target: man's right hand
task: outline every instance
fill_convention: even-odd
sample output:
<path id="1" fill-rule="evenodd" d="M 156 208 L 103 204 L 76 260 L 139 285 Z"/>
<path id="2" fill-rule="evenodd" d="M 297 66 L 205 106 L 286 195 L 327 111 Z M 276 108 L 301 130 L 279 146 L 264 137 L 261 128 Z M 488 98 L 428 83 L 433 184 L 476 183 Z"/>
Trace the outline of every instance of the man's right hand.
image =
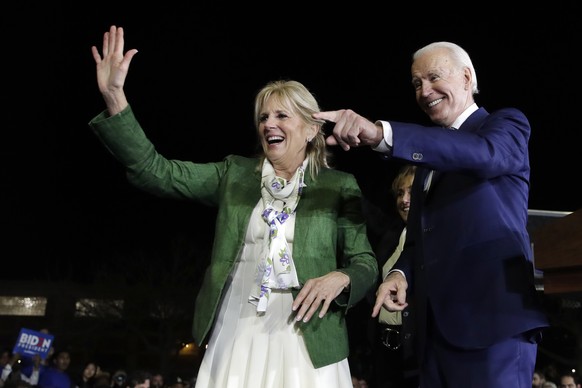
<path id="1" fill-rule="evenodd" d="M 345 110 L 329 111 L 314 113 L 313 118 L 335 123 L 332 136 L 327 137 L 326 143 L 331 146 L 339 145 L 347 152 L 351 147 L 368 146 L 376 147 L 383 140 L 383 127 L 375 124 L 351 110 Z"/>

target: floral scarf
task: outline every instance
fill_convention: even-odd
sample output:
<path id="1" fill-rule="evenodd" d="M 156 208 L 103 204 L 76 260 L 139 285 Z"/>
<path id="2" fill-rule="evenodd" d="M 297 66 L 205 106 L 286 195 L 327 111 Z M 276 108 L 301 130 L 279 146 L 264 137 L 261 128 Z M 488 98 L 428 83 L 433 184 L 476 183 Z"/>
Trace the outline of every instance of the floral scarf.
<path id="1" fill-rule="evenodd" d="M 295 211 L 304 186 L 304 174 L 307 163 L 307 158 L 298 169 L 290 181 L 276 176 L 274 169 L 269 161 L 265 159 L 263 164 L 261 189 L 263 208 L 262 217 L 269 227 L 269 238 L 265 240 L 264 257 L 259 258 L 255 281 L 256 285 L 248 300 L 257 306 L 257 312 L 261 313 L 265 312 L 272 289 L 287 289 L 300 286 L 290 250 L 285 235 L 286 221 Z"/>

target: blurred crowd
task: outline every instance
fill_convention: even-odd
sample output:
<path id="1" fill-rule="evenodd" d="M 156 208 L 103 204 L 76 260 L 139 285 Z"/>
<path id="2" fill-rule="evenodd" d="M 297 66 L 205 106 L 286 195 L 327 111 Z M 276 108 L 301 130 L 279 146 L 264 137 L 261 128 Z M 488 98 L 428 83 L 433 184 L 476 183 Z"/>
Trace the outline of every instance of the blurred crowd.
<path id="1" fill-rule="evenodd" d="M 44 359 L 37 355 L 30 357 L 22 357 L 19 353 L 14 353 L 9 348 L 5 348 L 0 355 L 0 369 L 1 373 L 0 388 L 30 388 L 34 387 L 43 388 L 194 388 L 196 377 L 167 376 L 158 371 L 143 369 L 130 370 L 123 368 L 112 370 L 104 370 L 97 361 L 87 361 L 79 371 L 70 371 L 71 354 L 68 350 L 51 348 L 48 356 Z"/>

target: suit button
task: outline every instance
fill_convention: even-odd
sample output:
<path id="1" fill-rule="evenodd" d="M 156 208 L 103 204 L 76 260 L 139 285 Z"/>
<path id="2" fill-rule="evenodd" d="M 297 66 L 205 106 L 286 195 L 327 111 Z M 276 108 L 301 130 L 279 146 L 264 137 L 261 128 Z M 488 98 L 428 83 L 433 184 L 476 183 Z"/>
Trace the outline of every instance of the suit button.
<path id="1" fill-rule="evenodd" d="M 402 317 L 408 317 L 409 313 L 410 312 L 405 311 L 403 312 L 402 313 Z"/>
<path id="2" fill-rule="evenodd" d="M 425 228 L 424 227 L 423 232 L 427 233 L 432 232 L 433 228 L 431 227 L 426 227 L 428 228 Z"/>

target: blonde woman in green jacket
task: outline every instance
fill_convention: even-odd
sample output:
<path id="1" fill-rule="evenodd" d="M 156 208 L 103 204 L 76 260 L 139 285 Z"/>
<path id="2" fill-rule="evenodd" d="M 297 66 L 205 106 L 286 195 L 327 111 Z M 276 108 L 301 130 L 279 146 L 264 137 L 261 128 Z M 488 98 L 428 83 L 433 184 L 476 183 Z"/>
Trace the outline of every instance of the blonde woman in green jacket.
<path id="1" fill-rule="evenodd" d="M 113 26 L 104 35 L 102 53 L 94 46 L 91 51 L 96 62 L 98 86 L 108 108 L 89 122 L 90 126 L 114 157 L 126 168 L 128 178 L 133 185 L 161 197 L 191 200 L 218 207 L 212 256 L 196 301 L 192 335 L 198 344 L 207 346 L 197 377 L 196 387 L 327 387 L 352 388 L 348 362 L 349 346 L 345 316 L 348 310 L 377 284 L 378 267 L 366 235 L 366 227 L 361 210 L 361 191 L 353 175 L 330 168 L 321 121 L 314 120 L 311 115 L 320 110 L 314 97 L 303 85 L 295 81 L 278 81 L 267 84 L 256 96 L 254 117 L 263 153 L 256 157 L 229 156 L 220 162 L 202 164 L 185 161 L 168 160 L 158 153 L 141 128 L 128 103 L 123 88 L 130 63 L 137 50 L 124 51 L 123 28 Z"/>

